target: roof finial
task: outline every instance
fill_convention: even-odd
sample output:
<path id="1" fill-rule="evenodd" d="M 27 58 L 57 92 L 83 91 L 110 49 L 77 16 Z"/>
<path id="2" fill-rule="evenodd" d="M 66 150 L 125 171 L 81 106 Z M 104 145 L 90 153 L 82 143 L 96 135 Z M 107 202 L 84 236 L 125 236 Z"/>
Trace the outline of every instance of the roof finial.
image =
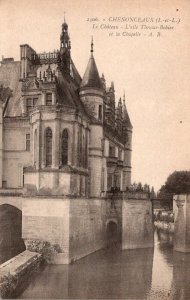
<path id="1" fill-rule="evenodd" d="M 66 23 L 66 19 L 65 16 L 66 12 L 64 10 L 64 23 Z"/>
<path id="2" fill-rule="evenodd" d="M 91 53 L 92 55 L 94 50 L 93 49 L 94 44 L 93 43 L 93 35 L 91 38 Z"/>
<path id="3" fill-rule="evenodd" d="M 125 91 L 124 89 L 123 101 L 124 105 L 125 103 Z"/>

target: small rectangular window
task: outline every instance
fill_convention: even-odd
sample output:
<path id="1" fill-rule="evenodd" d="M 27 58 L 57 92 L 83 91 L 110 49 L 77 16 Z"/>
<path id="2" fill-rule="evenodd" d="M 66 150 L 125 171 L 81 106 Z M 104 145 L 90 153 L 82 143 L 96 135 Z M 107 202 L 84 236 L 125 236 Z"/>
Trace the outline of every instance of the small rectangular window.
<path id="1" fill-rule="evenodd" d="M 30 134 L 26 134 L 26 151 L 30 151 Z"/>
<path id="2" fill-rule="evenodd" d="M 102 121 L 102 105 L 99 105 L 99 116 L 98 116 L 100 121 Z"/>
<path id="3" fill-rule="evenodd" d="M 46 105 L 49 105 L 47 106 L 52 105 L 52 93 L 47 93 L 46 96 Z"/>

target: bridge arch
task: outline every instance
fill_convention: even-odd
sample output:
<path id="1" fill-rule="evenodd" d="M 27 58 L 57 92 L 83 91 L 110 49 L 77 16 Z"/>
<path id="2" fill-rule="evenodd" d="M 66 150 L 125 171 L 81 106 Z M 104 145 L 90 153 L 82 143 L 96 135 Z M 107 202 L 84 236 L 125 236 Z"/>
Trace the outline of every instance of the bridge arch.
<path id="1" fill-rule="evenodd" d="M 0 196 L 0 205 L 4 205 L 5 204 L 13 206 L 21 211 L 22 211 L 22 202 L 23 198 L 22 197 L 8 196 Z"/>
<path id="2" fill-rule="evenodd" d="M 25 250 L 25 247 L 24 242 L 22 239 L 22 211 L 16 207 L 12 205 L 5 203 L 4 204 L 0 204 L 0 230 L 1 234 L 0 239 L 0 264 L 4 262 Z"/>
<path id="3" fill-rule="evenodd" d="M 114 219 L 108 219 L 106 223 L 106 232 L 107 242 L 108 246 L 112 246 L 112 245 L 117 243 L 119 240 L 119 235 L 118 222 Z"/>

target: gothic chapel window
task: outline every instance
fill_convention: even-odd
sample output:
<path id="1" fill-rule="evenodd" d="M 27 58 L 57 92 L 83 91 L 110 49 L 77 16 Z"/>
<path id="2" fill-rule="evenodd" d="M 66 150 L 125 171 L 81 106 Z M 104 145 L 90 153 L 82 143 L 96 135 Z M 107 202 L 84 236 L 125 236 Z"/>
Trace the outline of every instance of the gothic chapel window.
<path id="1" fill-rule="evenodd" d="M 46 130 L 45 135 L 45 139 L 46 155 L 46 166 L 51 166 L 52 164 L 52 132 L 51 128 L 48 127 Z"/>
<path id="2" fill-rule="evenodd" d="M 64 129 L 62 133 L 62 165 L 67 165 L 68 163 L 68 133 L 67 129 Z"/>

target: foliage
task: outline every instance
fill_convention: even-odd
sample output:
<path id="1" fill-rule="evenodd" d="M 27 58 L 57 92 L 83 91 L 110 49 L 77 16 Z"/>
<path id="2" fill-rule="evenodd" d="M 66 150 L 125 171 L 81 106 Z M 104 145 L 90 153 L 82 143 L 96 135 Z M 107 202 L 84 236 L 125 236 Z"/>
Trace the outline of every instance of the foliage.
<path id="1" fill-rule="evenodd" d="M 12 295 L 14 292 L 17 285 L 17 276 L 14 276 L 10 274 L 6 275 L 4 275 L 4 276 L 0 278 L 0 297 L 3 298 L 7 298 L 7 295 Z"/>
<path id="2" fill-rule="evenodd" d="M 149 185 L 145 183 L 144 186 L 140 181 L 138 184 L 134 182 L 134 183 L 131 185 L 130 190 L 135 191 L 139 191 L 146 192 L 150 194 L 152 198 L 156 198 L 156 194 L 154 190 L 154 187 L 151 188 L 151 190 Z"/>
<path id="3" fill-rule="evenodd" d="M 28 260 L 25 264 L 18 268 L 12 274 L 8 273 L 6 275 L 0 276 L 0 299 L 5 299 L 16 298 L 25 288 L 28 282 L 28 281 L 34 273 L 38 272 L 39 268 L 41 265 L 43 261 L 41 256 L 38 257 L 32 260 Z"/>
<path id="4" fill-rule="evenodd" d="M 49 262 L 53 253 L 60 253 L 61 251 L 60 246 L 56 244 L 55 245 L 51 245 L 49 242 L 41 240 L 27 240 L 25 241 L 27 250 L 31 251 L 32 252 L 36 252 L 42 254 L 43 258 L 48 262 Z"/>
<path id="5" fill-rule="evenodd" d="M 159 192 L 159 197 L 172 197 L 173 194 L 183 194 L 190 193 L 190 171 L 176 171 L 171 174 L 168 177 L 166 181 L 165 185 L 162 186 Z"/>

